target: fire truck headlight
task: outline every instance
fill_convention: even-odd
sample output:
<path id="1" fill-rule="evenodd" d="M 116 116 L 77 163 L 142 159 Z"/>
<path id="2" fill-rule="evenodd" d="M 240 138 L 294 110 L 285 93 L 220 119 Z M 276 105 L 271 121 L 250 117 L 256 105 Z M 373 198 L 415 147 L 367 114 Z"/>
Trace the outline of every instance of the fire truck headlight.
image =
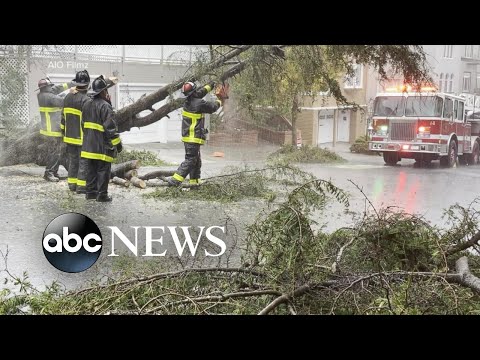
<path id="1" fill-rule="evenodd" d="M 383 132 L 387 132 L 388 128 L 388 126 L 386 125 L 382 125 L 381 127 L 380 125 L 380 130 Z"/>
<path id="2" fill-rule="evenodd" d="M 404 145 L 402 146 L 403 150 L 408 150 L 409 149 L 409 145 Z"/>

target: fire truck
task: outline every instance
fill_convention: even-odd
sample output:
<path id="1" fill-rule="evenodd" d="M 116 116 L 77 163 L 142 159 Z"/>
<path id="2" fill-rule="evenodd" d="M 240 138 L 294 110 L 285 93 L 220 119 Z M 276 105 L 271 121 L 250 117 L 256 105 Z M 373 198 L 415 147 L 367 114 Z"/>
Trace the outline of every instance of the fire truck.
<path id="1" fill-rule="evenodd" d="M 475 165 L 479 163 L 480 155 L 480 113 L 475 113 L 475 105 L 479 105 L 478 98 L 471 95 L 455 95 L 444 93 L 437 93 L 433 87 L 427 87 L 418 92 L 411 92 L 406 89 L 402 91 L 388 91 L 377 94 L 374 104 L 374 110 L 372 120 L 372 131 L 370 135 L 369 147 L 371 151 L 383 153 L 384 162 L 388 165 L 395 165 L 403 158 L 415 159 L 419 163 L 425 165 L 434 160 L 440 160 L 440 164 L 445 167 L 453 167 L 458 160 L 462 164 Z"/>

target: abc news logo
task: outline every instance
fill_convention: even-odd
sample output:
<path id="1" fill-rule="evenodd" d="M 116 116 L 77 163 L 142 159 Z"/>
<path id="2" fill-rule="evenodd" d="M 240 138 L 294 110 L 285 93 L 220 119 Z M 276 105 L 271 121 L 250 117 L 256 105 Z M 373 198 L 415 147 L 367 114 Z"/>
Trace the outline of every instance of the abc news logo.
<path id="1" fill-rule="evenodd" d="M 66 213 L 57 217 L 49 223 L 44 232 L 42 245 L 44 253 L 49 263 L 59 270 L 70 273 L 77 273 L 88 269 L 95 263 L 101 254 L 102 246 L 102 236 L 100 230 L 93 220 L 82 214 L 76 213 Z"/>
<path id="2" fill-rule="evenodd" d="M 98 259 L 102 250 L 102 236 L 98 227 L 93 220 L 82 214 L 76 213 L 67 213 L 59 216 L 50 222 L 44 232 L 42 242 L 44 254 L 51 265 L 64 272 L 76 273 L 89 269 Z M 158 252 L 158 246 L 164 246 L 170 239 L 174 246 L 179 257 L 188 252 L 195 257 L 201 241 L 208 241 L 216 247 L 217 251 L 212 251 L 212 247 L 203 249 L 205 257 L 218 257 L 224 254 L 226 250 L 226 245 L 224 241 L 213 234 L 214 230 L 221 230 L 225 235 L 225 227 L 219 226 L 199 226 L 195 239 L 190 232 L 190 226 L 130 226 L 134 231 L 134 236 L 127 237 L 117 226 L 108 226 L 111 231 L 111 253 L 107 256 L 112 257 L 118 256 L 115 252 L 115 237 L 135 256 L 139 256 L 139 230 L 143 228 L 145 232 L 145 253 L 140 256 L 153 257 L 166 256 L 167 250 Z M 153 248 L 156 242 L 157 249 Z"/>

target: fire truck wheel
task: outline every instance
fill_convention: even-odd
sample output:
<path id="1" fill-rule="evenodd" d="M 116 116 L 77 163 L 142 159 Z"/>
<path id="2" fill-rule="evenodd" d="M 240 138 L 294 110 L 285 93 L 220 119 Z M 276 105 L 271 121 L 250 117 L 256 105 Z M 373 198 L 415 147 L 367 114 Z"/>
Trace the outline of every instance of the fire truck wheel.
<path id="1" fill-rule="evenodd" d="M 472 165 L 478 165 L 480 161 L 480 145 L 478 141 L 479 140 L 475 141 L 472 151 L 472 153 L 467 155 L 466 157 L 467 161 L 467 164 L 471 166 Z"/>
<path id="2" fill-rule="evenodd" d="M 386 164 L 390 166 L 395 166 L 400 159 L 397 153 L 395 152 L 383 152 L 383 157 Z"/>
<path id="3" fill-rule="evenodd" d="M 455 140 L 452 140 L 449 145 L 448 151 L 448 155 L 440 157 L 440 165 L 444 167 L 453 167 L 455 164 L 457 160 L 457 145 Z"/>

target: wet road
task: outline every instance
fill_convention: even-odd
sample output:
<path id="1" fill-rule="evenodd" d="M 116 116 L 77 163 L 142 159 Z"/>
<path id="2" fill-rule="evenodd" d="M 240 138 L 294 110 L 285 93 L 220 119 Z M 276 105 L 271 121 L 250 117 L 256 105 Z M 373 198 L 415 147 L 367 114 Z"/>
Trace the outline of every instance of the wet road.
<path id="1" fill-rule="evenodd" d="M 82 196 L 70 194 L 65 181 L 56 184 L 43 181 L 41 167 L 18 167 L 0 168 L 0 198 L 2 203 L 0 221 L 0 251 L 9 250 L 8 263 L 10 272 L 17 274 L 27 271 L 33 284 L 41 287 L 55 279 L 69 288 L 85 284 L 85 280 L 95 277 L 108 275 L 113 259 L 106 256 L 110 249 L 104 249 L 101 258 L 90 270 L 77 274 L 67 274 L 56 270 L 47 261 L 42 252 L 41 241 L 45 227 L 56 216 L 69 211 L 79 212 L 91 217 L 97 223 L 105 238 L 111 235 L 107 226 L 116 226 L 133 236 L 130 226 L 168 226 L 183 225 L 200 226 L 223 225 L 227 216 L 236 220 L 238 228 L 251 222 L 265 204 L 259 201 L 249 200 L 232 204 L 218 204 L 207 202 L 160 201 L 141 197 L 139 188 L 126 189 L 114 186 L 110 188 L 114 201 L 110 205 L 85 200 Z M 421 214 L 434 224 L 442 224 L 442 210 L 457 202 L 466 206 L 479 194 L 480 167 L 463 167 L 448 169 L 439 168 L 437 161 L 429 168 L 416 168 L 412 160 L 402 160 L 401 165 L 393 167 L 384 166 L 382 157 L 342 153 L 349 163 L 337 165 L 301 165 L 305 169 L 322 179 L 331 179 L 333 183 L 351 194 L 351 211 L 363 211 L 365 204 L 363 196 L 348 180 L 352 181 L 362 188 L 375 207 L 398 206 L 408 212 Z M 336 215 L 328 214 L 323 220 L 331 230 L 348 224 L 352 221 L 343 215 L 339 206 L 333 205 L 331 209 Z M 242 160 L 228 162 L 223 159 L 219 161 L 206 158 L 204 162 L 205 177 L 215 175 L 226 165 L 242 165 Z M 226 240 L 228 249 L 232 248 L 234 239 L 229 236 Z M 164 247 L 173 253 L 174 247 L 171 243 Z M 232 259 L 238 258 L 238 252 L 234 252 Z M 141 172 L 147 172 L 148 168 L 143 168 Z"/>

